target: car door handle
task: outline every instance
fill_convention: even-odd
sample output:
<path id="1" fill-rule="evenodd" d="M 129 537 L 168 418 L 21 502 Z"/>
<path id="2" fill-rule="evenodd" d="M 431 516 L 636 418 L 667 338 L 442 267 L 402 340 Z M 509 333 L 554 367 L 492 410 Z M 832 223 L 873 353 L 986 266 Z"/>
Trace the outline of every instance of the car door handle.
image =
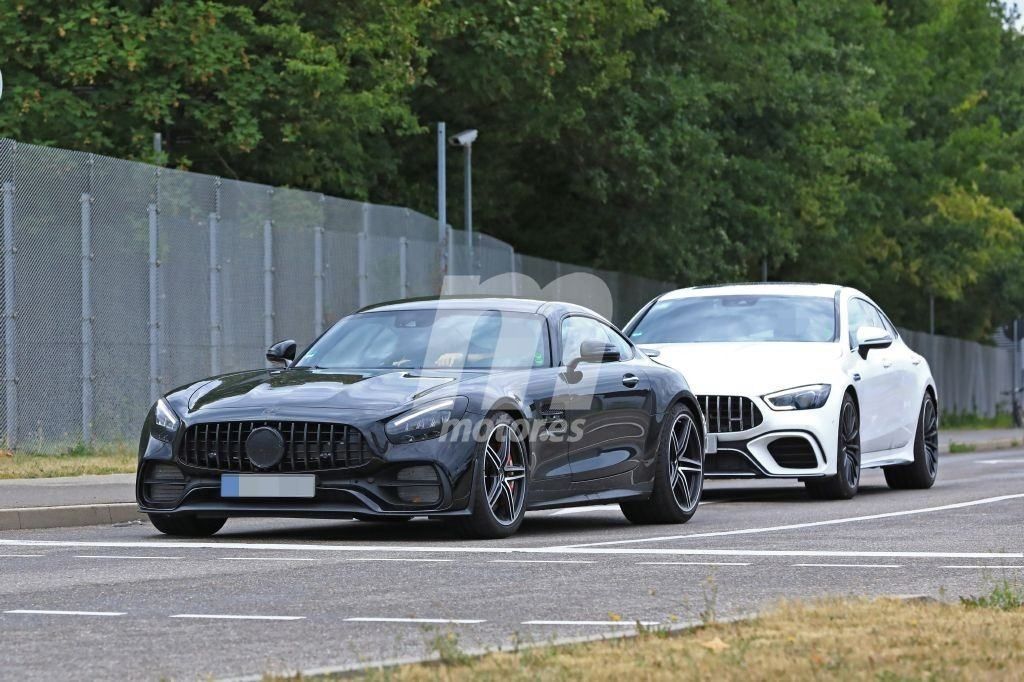
<path id="1" fill-rule="evenodd" d="M 639 379 L 636 375 L 630 374 L 625 374 L 622 378 L 622 382 L 624 386 L 631 388 L 635 387 L 639 384 Z"/>
<path id="2" fill-rule="evenodd" d="M 884 368 L 888 368 L 892 366 L 893 362 L 891 359 L 883 359 L 882 362 L 882 367 Z"/>
<path id="3" fill-rule="evenodd" d="M 921 358 L 917 357 L 912 360 L 912 364 L 915 365 L 915 366 L 920 364 L 921 362 Z"/>

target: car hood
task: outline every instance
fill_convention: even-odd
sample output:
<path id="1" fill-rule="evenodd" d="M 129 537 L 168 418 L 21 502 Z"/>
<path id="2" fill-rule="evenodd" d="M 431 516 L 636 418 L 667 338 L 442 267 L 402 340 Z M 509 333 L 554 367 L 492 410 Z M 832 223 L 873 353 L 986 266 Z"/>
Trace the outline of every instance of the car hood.
<path id="1" fill-rule="evenodd" d="M 430 394 L 451 395 L 460 382 L 480 375 L 473 372 L 414 371 L 406 370 L 349 371 L 306 369 L 249 371 L 218 377 L 203 384 L 189 398 L 189 413 L 210 409 L 230 409 L 289 408 L 383 410 L 400 407 Z"/>
<path id="2" fill-rule="evenodd" d="M 788 388 L 817 383 L 829 383 L 839 370 L 844 348 L 839 343 L 795 343 L 769 342 L 753 343 L 724 343 L 643 344 L 643 347 L 656 349 L 661 352 L 655 361 L 681 371 L 695 394 L 708 395 L 761 395 Z"/>

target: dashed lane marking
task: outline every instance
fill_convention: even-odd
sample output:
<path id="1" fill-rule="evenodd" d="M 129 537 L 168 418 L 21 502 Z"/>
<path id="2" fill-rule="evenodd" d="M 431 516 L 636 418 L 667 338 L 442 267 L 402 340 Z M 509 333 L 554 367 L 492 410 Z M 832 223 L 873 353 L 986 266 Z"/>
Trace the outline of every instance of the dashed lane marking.
<path id="1" fill-rule="evenodd" d="M 85 611 L 55 610 L 14 609 L 16 610 L 7 610 L 3 613 L 10 614 L 47 615 L 80 616 L 89 616 L 112 617 L 127 615 L 123 612 Z"/>
<path id="2" fill-rule="evenodd" d="M 306 619 L 302 616 L 255 615 L 232 614 L 177 614 L 169 616 L 170 618 L 187 619 L 203 619 L 226 620 L 260 620 L 283 621 L 293 621 Z"/>
<path id="3" fill-rule="evenodd" d="M 440 624 L 479 624 L 487 621 L 480 619 L 452 619 L 430 618 L 405 618 L 383 617 L 351 617 L 344 620 L 348 622 L 396 623 Z"/>
<path id="4" fill-rule="evenodd" d="M 566 626 L 619 626 L 634 627 L 638 624 L 642 626 L 656 626 L 661 624 L 657 621 L 630 621 L 624 619 L 620 620 L 608 620 L 604 621 L 594 620 L 581 620 L 577 621 L 569 620 L 537 620 L 525 621 L 520 624 L 524 625 Z"/>
<path id="5" fill-rule="evenodd" d="M 180 556 L 126 555 L 74 555 L 74 558 L 85 559 L 129 560 L 180 560 L 185 558 Z"/>
<path id="6" fill-rule="evenodd" d="M 891 564 L 866 564 L 832 563 L 796 563 L 791 566 L 798 567 L 833 568 L 901 568 L 901 565 Z"/>
<path id="7" fill-rule="evenodd" d="M 662 566 L 668 565 L 685 566 L 751 566 L 750 562 L 711 562 L 689 561 L 665 561 L 661 562 L 638 562 L 637 565 Z"/>

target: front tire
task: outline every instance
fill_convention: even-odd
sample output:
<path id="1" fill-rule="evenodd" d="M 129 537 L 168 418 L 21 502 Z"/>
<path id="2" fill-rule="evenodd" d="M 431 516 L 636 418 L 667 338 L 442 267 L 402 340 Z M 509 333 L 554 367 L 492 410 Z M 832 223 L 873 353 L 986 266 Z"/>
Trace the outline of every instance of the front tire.
<path id="1" fill-rule="evenodd" d="M 148 517 L 153 526 L 162 533 L 173 536 L 182 537 L 209 537 L 218 532 L 226 524 L 226 518 L 201 518 L 191 515 L 168 515 L 149 513 Z"/>
<path id="2" fill-rule="evenodd" d="M 653 491 L 651 497 L 646 500 L 619 503 L 625 517 L 633 524 L 675 524 L 688 522 L 697 510 L 703 488 L 704 444 L 697 420 L 690 408 L 682 404 L 677 404 L 666 415 L 666 425 L 659 441 Z"/>
<path id="3" fill-rule="evenodd" d="M 490 429 L 485 440 L 477 446 L 474 463 L 471 515 L 457 520 L 457 525 L 462 535 L 472 538 L 491 539 L 509 537 L 519 529 L 524 517 L 528 483 L 527 468 L 527 449 L 524 436 L 512 416 L 504 412 L 492 414 Z"/>
<path id="4" fill-rule="evenodd" d="M 859 411 L 851 394 L 845 393 L 841 407 L 838 429 L 837 458 L 837 474 L 823 479 L 809 479 L 805 481 L 806 490 L 814 499 L 833 500 L 841 500 L 850 499 L 856 495 L 859 489 L 861 466 L 861 456 L 859 426 Z"/>
<path id="5" fill-rule="evenodd" d="M 930 489 L 936 480 L 938 469 L 938 417 L 935 401 L 927 392 L 922 403 L 914 446 L 914 462 L 908 465 L 896 465 L 883 468 L 885 479 L 891 489 Z"/>

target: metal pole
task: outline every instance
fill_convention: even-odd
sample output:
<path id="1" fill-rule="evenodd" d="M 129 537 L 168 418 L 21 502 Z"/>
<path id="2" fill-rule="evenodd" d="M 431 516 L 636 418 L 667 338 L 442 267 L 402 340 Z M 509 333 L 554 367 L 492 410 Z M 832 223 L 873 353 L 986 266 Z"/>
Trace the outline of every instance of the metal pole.
<path id="1" fill-rule="evenodd" d="M 404 236 L 399 239 L 399 259 L 400 281 L 400 298 L 404 299 L 408 297 L 408 285 L 407 262 L 408 239 Z"/>
<path id="2" fill-rule="evenodd" d="M 211 373 L 215 375 L 220 373 L 221 320 L 220 315 L 220 275 L 219 252 L 219 219 L 217 213 L 209 213 L 209 274 L 210 354 Z"/>
<path id="3" fill-rule="evenodd" d="M 935 296 L 930 294 L 929 299 L 929 330 L 930 334 L 935 335 Z"/>
<path id="4" fill-rule="evenodd" d="M 162 151 L 162 134 L 159 132 L 155 132 L 153 135 L 153 150 L 156 154 L 160 154 Z"/>
<path id="5" fill-rule="evenodd" d="M 364 232 L 360 232 L 357 236 L 357 276 L 358 306 L 360 309 L 368 305 L 368 284 L 367 261 L 368 235 Z"/>
<path id="6" fill-rule="evenodd" d="M 263 279 L 264 291 L 264 343 L 268 347 L 274 343 L 274 302 L 273 279 L 274 272 L 273 261 L 273 247 L 272 220 L 266 220 L 263 225 L 264 275 Z"/>
<path id="7" fill-rule="evenodd" d="M 446 124 L 440 121 L 437 125 L 437 171 L 438 237 L 440 286 L 438 291 L 442 291 L 448 268 L 448 244 L 446 202 Z"/>
<path id="8" fill-rule="evenodd" d="M 767 283 L 768 279 L 768 263 L 766 255 L 762 260 L 762 265 L 761 269 L 762 273 L 762 281 Z"/>
<path id="9" fill-rule="evenodd" d="M 158 309 L 159 297 L 158 286 L 159 282 L 158 275 L 159 262 L 158 257 L 158 205 L 152 202 L 148 207 L 149 231 L 149 332 L 150 370 L 150 402 L 155 402 L 160 394 L 159 359 L 159 313 Z"/>
<path id="10" fill-rule="evenodd" d="M 318 338 L 322 331 L 324 315 L 324 306 L 323 287 L 324 283 L 323 266 L 323 228 L 318 226 L 314 228 L 314 336 Z"/>
<path id="11" fill-rule="evenodd" d="M 510 264 L 511 286 L 511 295 L 515 296 L 518 295 L 518 288 L 516 264 L 516 254 L 513 248 L 510 247 Z"/>
<path id="12" fill-rule="evenodd" d="M 472 159 L 471 155 L 472 145 L 468 144 L 464 146 L 465 153 L 464 157 L 465 161 L 464 186 L 465 224 L 467 240 L 469 261 L 469 270 L 468 274 L 475 274 L 477 270 L 474 255 L 472 212 Z"/>
<path id="13" fill-rule="evenodd" d="M 4 275 L 4 319 L 6 398 L 6 442 L 8 450 L 14 450 L 17 444 L 18 426 L 18 413 L 16 347 L 17 318 L 15 288 L 16 247 L 14 237 L 14 212 L 13 208 L 14 184 L 6 181 L 3 185 L 3 223 L 4 249 L 3 257 Z"/>
<path id="14" fill-rule="evenodd" d="M 91 249 L 91 196 L 87 193 L 83 193 L 80 198 L 81 210 L 81 377 L 82 384 L 81 400 L 82 440 L 87 444 L 92 441 L 93 406 L 93 325 L 91 293 L 91 267 L 93 256 Z"/>

